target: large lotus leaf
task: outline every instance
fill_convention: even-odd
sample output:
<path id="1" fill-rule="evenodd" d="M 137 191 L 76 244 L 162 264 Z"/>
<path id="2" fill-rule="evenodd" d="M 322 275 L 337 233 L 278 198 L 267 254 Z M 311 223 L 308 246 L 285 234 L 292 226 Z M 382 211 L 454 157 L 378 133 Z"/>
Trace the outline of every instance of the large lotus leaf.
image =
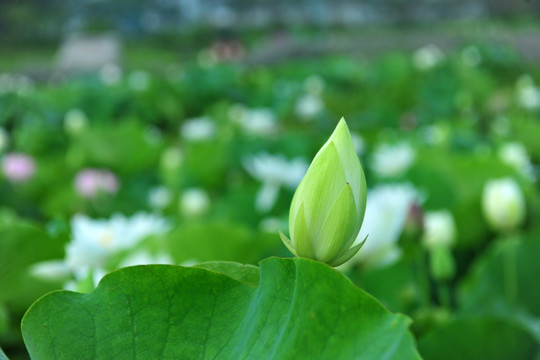
<path id="1" fill-rule="evenodd" d="M 263 255 L 272 243 L 254 238 L 249 228 L 242 224 L 227 222 L 202 221 L 200 222 L 191 222 L 180 225 L 171 231 L 167 237 L 169 250 L 176 262 L 180 263 L 193 260 L 202 262 L 219 260 L 234 261 L 245 263 L 255 263 L 264 256 Z"/>
<path id="2" fill-rule="evenodd" d="M 20 295 L 26 294 L 30 299 L 26 306 L 44 293 L 33 294 L 31 286 L 28 286 L 30 281 L 27 272 L 28 267 L 33 263 L 54 258 L 61 257 L 63 253 L 63 245 L 61 239 L 48 236 L 44 231 L 26 222 L 21 221 L 15 218 L 2 218 L 0 221 L 0 301 L 14 300 L 21 301 Z M 46 291 L 50 291 L 49 287 Z"/>
<path id="3" fill-rule="evenodd" d="M 461 318 L 454 320 L 443 326 L 432 331 L 422 338 L 419 343 L 419 349 L 425 360 L 452 360 L 456 359 L 465 360 L 481 360 L 534 359 L 539 349 L 538 344 L 533 334 L 518 323 L 501 318 L 486 316 L 481 317 Z"/>
<path id="4" fill-rule="evenodd" d="M 383 306 L 337 271 L 321 263 L 305 259 L 270 258 L 260 263 L 261 278 L 259 287 L 237 281 L 221 273 L 204 269 L 163 265 L 138 266 L 115 271 L 104 278 L 95 291 L 86 295 L 63 291 L 53 292 L 40 299 L 29 309 L 22 322 L 22 329 L 26 345 L 33 359 L 234 359 L 401 359 L 419 359 L 412 336 L 407 329 L 409 321 L 405 316 L 388 312 Z"/>
<path id="5" fill-rule="evenodd" d="M 460 289 L 459 296 L 462 310 L 469 313 L 492 311 L 498 312 L 502 309 L 518 309 L 525 310 L 536 316 L 540 315 L 540 288 L 538 284 L 538 275 L 540 271 L 540 263 L 537 258 L 540 253 L 540 238 L 537 233 L 519 238 L 506 238 L 498 239 L 474 265 L 470 275 L 464 280 Z"/>
<path id="6" fill-rule="evenodd" d="M 236 263 L 237 262 L 221 261 L 213 261 L 197 264 L 195 267 L 217 272 L 225 274 L 234 279 L 240 282 L 255 286 L 259 285 L 260 272 L 258 267 L 253 265 Z"/>

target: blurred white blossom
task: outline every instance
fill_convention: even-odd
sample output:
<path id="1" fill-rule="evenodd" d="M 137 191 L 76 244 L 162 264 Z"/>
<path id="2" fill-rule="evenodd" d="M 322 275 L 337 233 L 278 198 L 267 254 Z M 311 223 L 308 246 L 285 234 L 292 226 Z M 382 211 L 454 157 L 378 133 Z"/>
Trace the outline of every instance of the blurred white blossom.
<path id="1" fill-rule="evenodd" d="M 88 123 L 88 119 L 85 113 L 81 110 L 77 108 L 74 108 L 65 113 L 64 120 L 64 125 L 65 131 L 69 134 L 74 135 L 79 134 L 87 127 Z"/>
<path id="2" fill-rule="evenodd" d="M 295 110 L 296 115 L 300 117 L 300 119 L 305 120 L 309 120 L 317 115 L 324 109 L 324 105 L 322 99 L 317 95 L 309 94 L 305 94 L 298 99 L 296 103 Z"/>
<path id="3" fill-rule="evenodd" d="M 117 64 L 113 63 L 108 64 L 104 65 L 100 68 L 99 72 L 99 76 L 101 80 L 104 84 L 109 86 L 117 84 L 121 80 L 122 76 L 122 69 Z"/>
<path id="4" fill-rule="evenodd" d="M 521 173 L 521 174 L 530 179 L 533 180 L 535 176 L 535 170 L 527 153 L 527 151 L 524 145 L 520 143 L 516 142 L 510 142 L 512 143 L 507 143 L 500 147 L 498 153 L 499 158 L 505 163 L 511 166 Z"/>
<path id="5" fill-rule="evenodd" d="M 419 193 L 411 184 L 405 183 L 399 184 L 393 184 L 381 185 L 372 189 L 368 190 L 367 204 L 364 218 L 361 230 L 355 242 L 355 245 L 361 242 L 368 236 L 367 241 L 350 263 L 360 262 L 373 267 L 383 266 L 398 260 L 401 254 L 401 249 L 398 245 L 397 242 L 402 232 L 408 214 L 413 205 L 421 200 Z"/>
<path id="6" fill-rule="evenodd" d="M 166 207 L 171 203 L 172 197 L 171 191 L 167 188 L 163 186 L 159 186 L 150 190 L 148 196 L 148 202 L 151 207 L 157 209 L 162 209 Z"/>
<path id="7" fill-rule="evenodd" d="M 451 213 L 447 210 L 440 210 L 438 211 L 432 211 L 424 213 L 424 232 L 422 240 L 424 244 L 427 248 L 433 248 L 441 246 L 450 247 L 456 239 L 456 228 L 454 219 Z"/>
<path id="8" fill-rule="evenodd" d="M 507 231 L 512 230 L 519 226 L 525 218 L 526 209 L 525 204 L 525 200 L 519 185 L 511 178 L 489 180 L 484 187 L 482 197 L 482 209 L 485 217 L 492 228 L 499 231 Z"/>
<path id="9" fill-rule="evenodd" d="M 371 168 L 376 174 L 382 177 L 389 177 L 398 176 L 404 173 L 414 162 L 416 155 L 415 150 L 407 143 L 403 142 L 395 145 L 379 144 L 372 155 Z"/>
<path id="10" fill-rule="evenodd" d="M 260 136 L 264 136 L 269 135 L 273 133 L 277 130 L 276 123 L 276 116 L 270 109 L 262 108 L 257 109 L 244 109 L 240 117 L 236 120 L 240 125 L 245 132 L 251 135 Z"/>
<path id="11" fill-rule="evenodd" d="M 68 278 L 71 274 L 71 269 L 65 261 L 61 260 L 50 260 L 33 264 L 29 269 L 29 273 L 35 277 L 42 279 L 57 281 L 62 281 Z"/>
<path id="12" fill-rule="evenodd" d="M 283 186 L 290 188 L 295 188 L 300 183 L 308 168 L 308 164 L 303 158 L 296 158 L 288 161 L 283 155 L 271 155 L 264 152 L 259 154 L 250 156 L 245 158 L 243 162 L 244 168 L 255 178 L 263 183 L 257 195 L 256 202 L 256 207 L 258 211 L 263 212 L 269 211 L 275 203 L 280 187 Z"/>
<path id="13" fill-rule="evenodd" d="M 71 229 L 72 231 L 71 240 L 66 247 L 66 260 L 69 266 L 73 269 L 86 266 L 104 266 L 109 257 L 120 251 L 130 249 L 136 246 L 145 238 L 151 235 L 166 233 L 170 228 L 168 222 L 160 216 L 139 212 L 130 217 L 127 217 L 121 214 L 115 214 L 109 219 L 92 219 L 84 215 L 78 214 L 73 217 L 71 223 Z"/>
<path id="14" fill-rule="evenodd" d="M 535 85 L 534 80 L 530 75 L 526 74 L 519 77 L 516 83 L 517 97 L 519 104 L 524 108 L 533 110 L 540 107 L 540 89 Z"/>
<path id="15" fill-rule="evenodd" d="M 185 140 L 194 141 L 202 141 L 209 140 L 213 138 L 216 132 L 216 126 L 214 122 L 208 117 L 200 117 L 186 120 L 181 127 L 181 135 Z"/>
<path id="16" fill-rule="evenodd" d="M 427 70 L 432 68 L 440 62 L 444 57 L 444 55 L 440 48 L 434 45 L 427 45 L 415 51 L 413 55 L 413 63 L 416 68 L 420 70 Z"/>
<path id="17" fill-rule="evenodd" d="M 81 214 L 75 215 L 71 221 L 71 240 L 66 246 L 66 254 L 65 259 L 42 262 L 34 265 L 31 269 L 31 273 L 37 277 L 54 280 L 66 280 L 70 278 L 75 280 L 65 282 L 64 289 L 79 290 L 80 283 L 90 277 L 94 287 L 108 271 L 112 270 L 110 260 L 121 253 L 127 252 L 127 257 L 124 258 L 122 263 L 131 265 L 139 261 L 148 260 L 148 258 L 142 258 L 139 253 L 128 253 L 131 249 L 135 248 L 140 242 L 149 236 L 154 235 L 164 234 L 170 230 L 170 226 L 166 220 L 156 215 L 140 212 L 130 217 L 115 213 L 110 219 L 93 219 Z M 159 256 L 149 259 L 153 261 L 169 261 L 167 257 Z"/>
<path id="18" fill-rule="evenodd" d="M 198 188 L 191 188 L 183 191 L 180 197 L 180 208 L 181 212 L 184 216 L 191 217 L 199 216 L 207 211 L 210 205 L 210 201 L 209 197 L 207 193 L 204 189 Z"/>

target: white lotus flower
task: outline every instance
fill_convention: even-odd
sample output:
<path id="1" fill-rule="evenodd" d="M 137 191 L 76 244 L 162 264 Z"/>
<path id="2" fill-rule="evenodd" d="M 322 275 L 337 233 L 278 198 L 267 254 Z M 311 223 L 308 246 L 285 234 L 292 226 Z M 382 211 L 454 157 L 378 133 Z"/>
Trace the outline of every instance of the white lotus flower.
<path id="1" fill-rule="evenodd" d="M 420 196 L 418 192 L 411 184 L 405 183 L 395 184 L 381 185 L 370 190 L 368 190 L 366 211 L 362 227 L 359 234 L 356 239 L 355 244 L 360 244 L 368 235 L 368 238 L 361 251 L 355 256 L 351 262 L 359 262 L 374 267 L 379 267 L 395 262 L 401 255 L 401 249 L 398 245 L 397 242 L 402 232 L 408 214 L 413 204 L 420 201 Z"/>
<path id="2" fill-rule="evenodd" d="M 525 200 L 520 188 L 516 182 L 511 178 L 505 178 L 501 179 L 491 180 L 485 184 L 482 196 L 482 207 L 484 215 L 492 228 L 499 231 L 509 231 L 514 229 L 520 225 L 525 218 L 526 209 L 525 206 Z"/>
<path id="3" fill-rule="evenodd" d="M 372 155 L 371 168 L 378 175 L 382 177 L 392 177 L 401 175 L 413 164 L 416 156 L 414 149 L 407 143 L 403 142 L 395 145 L 382 144 L 377 147 Z"/>
<path id="4" fill-rule="evenodd" d="M 295 188 L 300 182 L 307 171 L 308 165 L 304 159 L 298 158 L 288 160 L 282 155 L 272 155 L 265 153 L 259 153 L 259 154 L 247 157 L 243 161 L 244 168 L 255 178 L 263 183 L 263 184 L 257 195 L 256 204 L 257 211 L 265 212 L 271 209 L 275 202 L 281 186 L 289 188 Z"/>
<path id="5" fill-rule="evenodd" d="M 120 214 L 115 214 L 109 219 L 98 220 L 92 219 L 84 215 L 75 215 L 71 222 L 72 234 L 72 238 L 66 247 L 66 262 L 73 269 L 89 267 L 103 267 L 111 256 L 120 251 L 129 249 L 137 245 L 142 240 L 151 235 L 158 234 L 162 234 L 168 231 L 170 227 L 164 219 L 155 215 L 144 213 L 138 213 L 128 218 Z"/>

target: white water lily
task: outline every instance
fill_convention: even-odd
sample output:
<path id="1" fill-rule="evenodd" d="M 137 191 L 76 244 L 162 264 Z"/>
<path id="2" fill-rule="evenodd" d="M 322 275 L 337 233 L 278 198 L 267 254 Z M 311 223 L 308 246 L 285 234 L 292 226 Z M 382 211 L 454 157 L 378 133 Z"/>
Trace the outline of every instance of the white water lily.
<path id="1" fill-rule="evenodd" d="M 372 156 L 371 167 L 376 174 L 382 177 L 392 177 L 401 175 L 413 164 L 416 156 L 414 149 L 407 143 L 403 142 L 395 145 L 383 144 L 379 145 L 374 151 Z"/>
<path id="2" fill-rule="evenodd" d="M 166 220 L 156 215 L 144 213 L 138 213 L 130 217 L 115 213 L 110 219 L 92 219 L 84 215 L 75 215 L 71 222 L 71 240 L 66 246 L 66 255 L 64 259 L 47 261 L 35 264 L 30 268 L 30 273 L 39 278 L 57 281 L 64 281 L 64 289 L 84 292 L 89 290 L 88 285 L 95 287 L 99 281 L 108 271 L 113 270 L 109 261 L 120 253 L 128 252 L 127 256 L 123 261 L 123 265 L 127 266 L 143 260 L 137 253 L 130 255 L 129 250 L 135 247 L 143 240 L 149 236 L 163 234 L 170 230 L 170 226 Z M 171 263 L 168 258 L 158 256 L 151 258 L 152 262 L 158 263 L 164 262 Z M 88 280 L 92 284 L 87 284 Z"/>
<path id="3" fill-rule="evenodd" d="M 345 120 L 341 119 L 333 133 L 315 156 L 305 176 L 298 187 L 291 203 L 289 218 L 290 239 L 280 232 L 282 240 L 292 253 L 297 256 L 309 258 L 324 262 L 332 266 L 338 266 L 347 261 L 358 252 L 363 243 L 352 246 L 361 227 L 366 205 L 366 186 L 364 174 Z"/>
<path id="4" fill-rule="evenodd" d="M 296 187 L 300 182 L 307 171 L 308 165 L 304 159 L 298 158 L 287 160 L 285 156 L 281 155 L 273 155 L 265 153 L 259 153 L 259 154 L 251 156 L 245 158 L 243 162 L 244 167 L 253 177 L 262 182 L 262 186 L 257 195 L 256 202 L 256 209 L 261 212 L 269 211 L 275 203 L 281 186 L 292 188 Z"/>
<path id="5" fill-rule="evenodd" d="M 366 266 L 379 267 L 390 264 L 399 259 L 401 255 L 401 249 L 398 245 L 397 242 L 403 230 L 409 211 L 414 204 L 420 202 L 420 197 L 419 193 L 411 184 L 406 183 L 394 184 L 380 185 L 368 191 L 366 212 L 361 230 L 354 244 L 359 244 L 369 235 L 368 239 L 359 253 L 351 261 L 365 264 Z"/>
<path id="6" fill-rule="evenodd" d="M 72 235 L 71 241 L 66 245 L 66 263 L 73 269 L 89 267 L 100 267 L 104 266 L 109 258 L 120 251 L 129 249 L 137 245 L 142 240 L 151 235 L 158 234 L 162 234 L 168 231 L 170 227 L 166 221 L 159 216 L 145 213 L 138 213 L 130 217 L 119 214 L 115 214 L 109 219 L 92 219 L 84 215 L 75 215 L 71 221 Z"/>
<path id="7" fill-rule="evenodd" d="M 524 221 L 526 212 L 524 197 L 518 184 L 511 178 L 497 179 L 491 180 L 485 184 L 482 196 L 482 209 L 485 217 L 492 228 L 499 231 L 509 231 L 515 229 Z"/>

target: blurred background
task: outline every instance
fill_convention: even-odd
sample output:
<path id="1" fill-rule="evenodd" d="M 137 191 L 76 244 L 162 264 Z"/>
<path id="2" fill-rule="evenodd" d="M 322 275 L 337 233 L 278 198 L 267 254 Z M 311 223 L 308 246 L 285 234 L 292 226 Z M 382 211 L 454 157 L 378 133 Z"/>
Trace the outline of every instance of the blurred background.
<path id="1" fill-rule="evenodd" d="M 225 260 L 253 264 L 269 256 L 291 256 L 276 233 L 287 232 L 290 199 L 315 153 L 327 139 L 341 117 L 345 117 L 365 171 L 369 190 L 365 221 L 357 241 L 370 238 L 358 255 L 339 269 L 390 309 L 410 316 L 421 355 L 428 359 L 482 359 L 540 359 L 540 287 L 536 281 L 540 268 L 540 202 L 538 176 L 540 157 L 540 1 L 367 0 L 363 1 L 127 0 L 2 0 L 0 8 L 0 346 L 11 359 L 28 359 L 18 326 L 24 313 L 39 296 L 56 289 L 91 292 L 104 274 L 123 266 L 156 263 L 191 265 L 206 261 Z"/>

